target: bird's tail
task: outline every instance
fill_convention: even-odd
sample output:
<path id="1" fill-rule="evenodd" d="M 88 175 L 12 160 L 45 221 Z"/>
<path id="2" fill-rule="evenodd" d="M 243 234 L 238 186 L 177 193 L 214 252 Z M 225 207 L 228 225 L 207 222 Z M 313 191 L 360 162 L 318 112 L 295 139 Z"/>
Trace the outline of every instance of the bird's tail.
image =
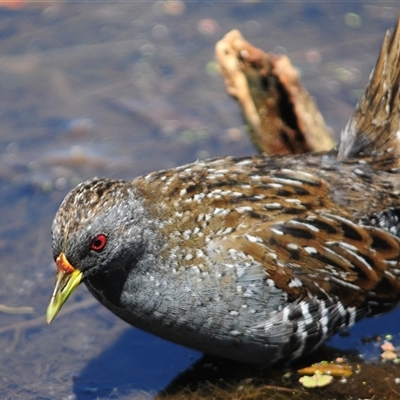
<path id="1" fill-rule="evenodd" d="M 392 164 L 386 165 L 385 169 L 400 167 L 400 38 L 400 15 L 399 15 L 395 29 L 387 32 L 377 61 L 368 85 L 352 116 L 341 134 L 341 140 L 338 151 L 338 159 L 365 157 L 392 159 Z"/>

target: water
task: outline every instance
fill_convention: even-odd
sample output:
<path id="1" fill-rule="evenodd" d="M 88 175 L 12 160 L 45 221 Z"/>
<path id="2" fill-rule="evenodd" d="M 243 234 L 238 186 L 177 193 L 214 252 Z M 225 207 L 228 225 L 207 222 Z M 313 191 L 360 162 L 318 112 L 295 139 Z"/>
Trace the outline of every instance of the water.
<path id="1" fill-rule="evenodd" d="M 238 28 L 250 42 L 269 51 L 286 52 L 301 72 L 304 84 L 315 97 L 329 125 L 337 132 L 343 127 L 367 81 L 386 29 L 394 25 L 396 13 L 392 2 L 289 3 L 206 2 L 174 3 L 160 1 L 144 3 L 27 3 L 20 10 L 0 9 L 0 304 L 20 310 L 22 314 L 0 312 L 0 399 L 81 399 L 132 398 L 161 390 L 182 371 L 190 367 L 201 355 L 129 327 L 95 302 L 82 285 L 69 300 L 63 313 L 49 327 L 45 325 L 44 314 L 52 290 L 55 270 L 51 252 L 50 229 L 52 219 L 64 195 L 79 182 L 95 175 L 126 178 L 208 157 L 256 153 L 245 133 L 238 106 L 225 93 L 221 77 L 216 73 L 213 52 L 215 42 L 231 29 Z M 349 338 L 336 338 L 331 342 L 337 346 L 365 348 L 359 342 L 360 336 L 400 332 L 398 311 L 377 319 L 369 320 L 352 331 Z"/>

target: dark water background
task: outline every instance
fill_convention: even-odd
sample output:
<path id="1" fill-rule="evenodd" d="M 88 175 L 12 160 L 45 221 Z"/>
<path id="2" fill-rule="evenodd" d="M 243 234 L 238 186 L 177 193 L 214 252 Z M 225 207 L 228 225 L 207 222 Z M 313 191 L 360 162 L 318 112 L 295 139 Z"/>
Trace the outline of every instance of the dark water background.
<path id="1" fill-rule="evenodd" d="M 398 10 L 394 2 L 371 1 L 319 2 L 265 2 L 261 3 L 204 1 L 186 2 L 143 2 L 31 3 L 19 10 L 0 9 L 0 305 L 11 307 L 33 307 L 32 313 L 10 314 L 0 309 L 0 399 L 95 399 L 148 397 L 143 391 L 156 393 L 200 357 L 199 353 L 174 345 L 129 327 L 93 301 L 83 285 L 67 302 L 65 310 L 50 327 L 45 325 L 44 314 L 53 286 L 55 269 L 51 253 L 50 230 L 52 218 L 67 191 L 81 181 L 96 175 L 126 178 L 208 157 L 255 154 L 248 138 L 236 103 L 226 95 L 214 61 L 214 43 L 230 30 L 237 27 L 251 43 L 266 50 L 287 53 L 301 72 L 303 81 L 316 100 L 329 125 L 337 132 L 343 127 L 365 86 L 386 30 L 394 25 Z M 330 341 L 343 348 L 355 347 L 361 352 L 372 351 L 359 341 L 365 335 L 392 333 L 398 345 L 400 332 L 399 311 L 364 322 L 351 331 L 351 337 Z"/>

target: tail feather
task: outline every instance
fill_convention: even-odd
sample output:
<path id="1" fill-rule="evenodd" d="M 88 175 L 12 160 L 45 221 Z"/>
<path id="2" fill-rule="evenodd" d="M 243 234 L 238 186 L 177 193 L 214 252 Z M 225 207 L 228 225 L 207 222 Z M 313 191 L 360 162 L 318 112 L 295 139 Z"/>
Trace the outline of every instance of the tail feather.
<path id="1" fill-rule="evenodd" d="M 265 336 L 268 341 L 268 345 L 279 350 L 274 353 L 272 363 L 280 360 L 291 361 L 318 348 L 326 339 L 338 332 L 351 326 L 366 315 L 367 310 L 363 308 L 350 307 L 343 304 L 336 298 L 330 298 L 320 299 L 316 297 L 310 297 L 302 300 L 291 303 L 280 312 L 267 321 L 252 328 L 253 334 L 258 335 L 265 341 Z"/>
<path id="2" fill-rule="evenodd" d="M 338 151 L 338 158 L 343 159 L 355 157 L 371 157 L 392 156 L 395 161 L 392 167 L 399 167 L 397 159 L 400 154 L 400 14 L 393 32 L 387 32 L 377 61 L 368 85 L 352 116 L 341 134 L 341 140 Z"/>

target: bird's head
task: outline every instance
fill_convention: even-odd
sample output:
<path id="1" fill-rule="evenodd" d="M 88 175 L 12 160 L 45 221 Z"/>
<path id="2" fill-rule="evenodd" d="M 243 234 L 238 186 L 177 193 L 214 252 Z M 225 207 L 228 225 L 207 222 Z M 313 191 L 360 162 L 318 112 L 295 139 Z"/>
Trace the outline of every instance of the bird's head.
<path id="1" fill-rule="evenodd" d="M 56 281 L 54 291 L 47 309 L 47 322 L 51 323 L 69 296 L 80 283 L 100 272 L 104 272 L 126 266 L 129 262 L 133 266 L 144 251 L 147 242 L 144 232 L 148 223 L 147 212 L 140 196 L 130 184 L 124 181 L 108 179 L 93 179 L 79 185 L 67 195 L 60 207 L 54 219 L 52 227 L 52 238 L 53 256 L 57 266 Z"/>

